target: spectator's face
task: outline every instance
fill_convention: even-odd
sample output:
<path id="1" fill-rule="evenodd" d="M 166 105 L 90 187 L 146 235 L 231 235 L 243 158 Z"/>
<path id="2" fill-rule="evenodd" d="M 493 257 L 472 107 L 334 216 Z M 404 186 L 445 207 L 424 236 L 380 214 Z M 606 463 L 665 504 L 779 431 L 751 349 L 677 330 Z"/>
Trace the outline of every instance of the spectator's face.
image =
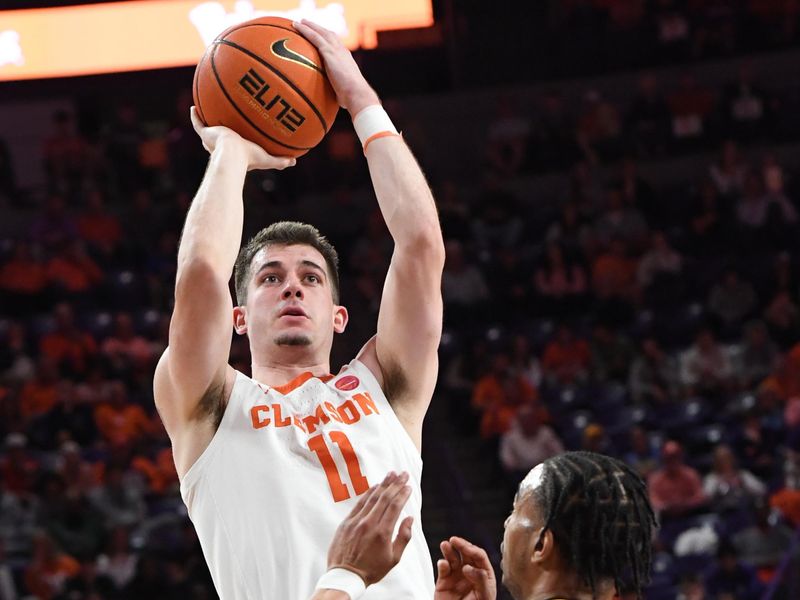
<path id="1" fill-rule="evenodd" d="M 522 430 L 525 435 L 530 436 L 535 435 L 539 429 L 541 422 L 535 410 L 526 410 L 521 412 L 519 417 Z"/>
<path id="2" fill-rule="evenodd" d="M 116 335 L 121 338 L 126 339 L 134 335 L 133 322 L 131 316 L 126 313 L 119 313 L 116 318 Z"/>
<path id="3" fill-rule="evenodd" d="M 645 356 L 652 360 L 657 360 L 661 358 L 661 352 L 659 347 L 656 341 L 652 339 L 647 339 L 643 341 L 642 346 L 643 352 Z"/>
<path id="4" fill-rule="evenodd" d="M 549 244 L 547 251 L 548 257 L 550 261 L 553 265 L 561 265 L 563 262 L 563 255 L 560 246 L 557 244 Z"/>
<path id="5" fill-rule="evenodd" d="M 561 327 L 558 332 L 558 341 L 562 344 L 567 344 L 571 343 L 573 339 L 573 335 L 571 330 L 567 327 Z"/>
<path id="6" fill-rule="evenodd" d="M 58 379 L 58 368 L 55 362 L 50 357 L 42 356 L 39 360 L 37 371 L 38 377 L 41 382 L 48 383 L 52 383 Z"/>
<path id="7" fill-rule="evenodd" d="M 725 554 L 719 557 L 719 563 L 720 567 L 723 571 L 727 573 L 731 573 L 735 571 L 737 566 L 737 559 L 735 554 Z"/>
<path id="8" fill-rule="evenodd" d="M 653 235 L 652 241 L 653 249 L 658 252 L 666 252 L 669 248 L 667 241 L 663 233 L 658 232 Z"/>
<path id="9" fill-rule="evenodd" d="M 55 308 L 55 316 L 58 329 L 65 330 L 70 329 L 74 323 L 74 314 L 72 309 L 68 304 L 62 303 Z"/>
<path id="10" fill-rule="evenodd" d="M 502 353 L 495 356 L 493 360 L 493 369 L 494 373 L 501 376 L 505 376 L 507 374 L 510 367 L 510 361 L 508 355 L 504 353 Z"/>
<path id="11" fill-rule="evenodd" d="M 733 455 L 730 449 L 726 447 L 718 447 L 715 451 L 714 462 L 715 460 L 715 469 L 719 472 L 729 472 L 735 469 L 735 463 Z"/>
<path id="12" fill-rule="evenodd" d="M 744 186 L 744 194 L 745 198 L 752 200 L 758 199 L 762 193 L 762 183 L 760 177 L 754 174 L 749 174 L 746 179 Z"/>
<path id="13" fill-rule="evenodd" d="M 767 341 L 766 328 L 759 326 L 751 328 L 748 332 L 748 341 L 751 346 L 760 348 L 766 345 Z"/>
<path id="14" fill-rule="evenodd" d="M 737 146 L 734 142 L 728 141 L 723 144 L 722 151 L 722 161 L 725 166 L 732 166 L 738 163 L 738 159 L 739 155 Z"/>
<path id="15" fill-rule="evenodd" d="M 513 344 L 514 352 L 517 356 L 525 356 L 529 353 L 530 349 L 530 345 L 528 340 L 524 335 L 519 335 L 514 338 Z"/>
<path id="16" fill-rule="evenodd" d="M 611 243 L 609 248 L 610 252 L 613 256 L 621 258 L 625 256 L 626 250 L 624 242 L 620 240 L 613 240 Z"/>
<path id="17" fill-rule="evenodd" d="M 677 472 L 682 465 L 682 459 L 678 454 L 677 456 L 668 456 L 663 459 L 664 469 L 669 473 L 673 473 Z"/>
<path id="18" fill-rule="evenodd" d="M 634 451 L 641 454 L 647 451 L 647 439 L 643 429 L 636 427 L 631 430 L 631 446 Z"/>
<path id="19" fill-rule="evenodd" d="M 699 334 L 697 338 L 697 344 L 701 351 L 707 352 L 712 350 L 715 346 L 714 338 L 710 332 L 704 331 Z"/>
<path id="20" fill-rule="evenodd" d="M 731 288 L 737 286 L 739 282 L 739 278 L 738 274 L 734 271 L 728 271 L 725 276 L 724 282 L 727 287 Z"/>
<path id="21" fill-rule="evenodd" d="M 613 189 L 608 191 L 607 197 L 608 211 L 615 212 L 623 209 L 623 200 L 622 195 L 619 190 Z"/>

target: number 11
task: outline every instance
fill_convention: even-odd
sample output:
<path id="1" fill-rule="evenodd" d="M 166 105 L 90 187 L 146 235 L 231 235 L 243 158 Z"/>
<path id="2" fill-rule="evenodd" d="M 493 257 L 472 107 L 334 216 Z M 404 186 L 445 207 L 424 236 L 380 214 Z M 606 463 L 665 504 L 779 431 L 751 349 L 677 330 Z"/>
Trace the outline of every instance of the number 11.
<path id="1" fill-rule="evenodd" d="M 351 497 L 347 487 L 341 478 L 337 467 L 322 433 L 308 439 L 308 448 L 315 453 L 324 469 L 330 486 L 334 501 L 339 502 Z M 342 431 L 332 431 L 328 435 L 333 442 L 338 446 L 339 450 L 345 461 L 349 477 L 356 496 L 361 495 L 369 489 L 368 481 L 363 474 L 356 454 L 347 436 Z"/>

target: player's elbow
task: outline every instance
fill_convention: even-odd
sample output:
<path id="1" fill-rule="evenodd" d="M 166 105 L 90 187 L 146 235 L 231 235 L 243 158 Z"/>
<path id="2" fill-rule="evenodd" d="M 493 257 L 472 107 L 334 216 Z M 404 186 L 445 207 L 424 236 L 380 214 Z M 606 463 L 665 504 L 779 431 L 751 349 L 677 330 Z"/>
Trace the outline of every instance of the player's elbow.
<path id="1" fill-rule="evenodd" d="M 421 227 L 407 240 L 405 244 L 398 244 L 398 251 L 403 252 L 414 259 L 417 262 L 421 261 L 432 268 L 437 268 L 440 272 L 443 268 L 445 259 L 445 248 L 440 229 L 437 222 L 434 226 Z"/>

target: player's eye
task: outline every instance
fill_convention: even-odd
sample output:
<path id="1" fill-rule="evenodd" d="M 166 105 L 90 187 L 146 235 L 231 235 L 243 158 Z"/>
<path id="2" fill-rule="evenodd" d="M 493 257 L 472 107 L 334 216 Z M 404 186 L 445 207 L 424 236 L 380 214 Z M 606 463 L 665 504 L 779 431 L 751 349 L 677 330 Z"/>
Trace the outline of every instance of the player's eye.
<path id="1" fill-rule="evenodd" d="M 320 279 L 317 275 L 313 274 L 307 274 L 306 279 L 312 283 L 320 283 Z"/>
<path id="2" fill-rule="evenodd" d="M 277 276 L 275 275 L 268 275 L 264 277 L 263 281 L 267 283 L 277 283 L 279 280 Z"/>

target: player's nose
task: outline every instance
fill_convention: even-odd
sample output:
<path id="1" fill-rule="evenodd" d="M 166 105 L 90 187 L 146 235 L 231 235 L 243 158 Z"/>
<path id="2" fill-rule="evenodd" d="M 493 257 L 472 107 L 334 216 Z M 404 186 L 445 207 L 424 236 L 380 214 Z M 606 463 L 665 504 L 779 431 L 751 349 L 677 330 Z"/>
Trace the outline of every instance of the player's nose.
<path id="1" fill-rule="evenodd" d="M 282 294 L 283 299 L 286 300 L 292 297 L 295 297 L 299 299 L 303 299 L 303 291 L 301 286 L 298 281 L 288 280 Z"/>

